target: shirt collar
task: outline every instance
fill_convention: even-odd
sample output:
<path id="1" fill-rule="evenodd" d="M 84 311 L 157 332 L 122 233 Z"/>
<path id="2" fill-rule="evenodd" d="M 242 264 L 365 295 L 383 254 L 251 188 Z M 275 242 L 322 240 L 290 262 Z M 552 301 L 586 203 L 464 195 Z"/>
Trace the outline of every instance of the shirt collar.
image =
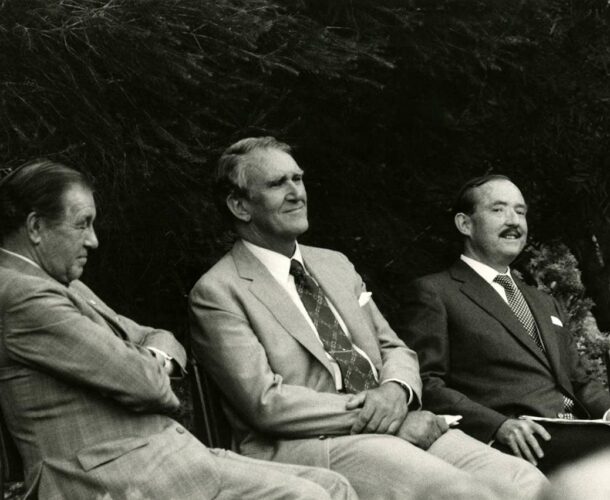
<path id="1" fill-rule="evenodd" d="M 42 268 L 37 264 L 37 263 L 30 259 L 29 258 L 17 253 L 8 250 L 0 247 L 0 250 L 8 254 L 27 262 L 36 267 L 40 269 Z"/>
<path id="2" fill-rule="evenodd" d="M 283 283 L 287 281 L 289 277 L 290 265 L 291 260 L 294 259 L 298 261 L 304 266 L 302 257 L 299 246 L 297 241 L 293 256 L 289 258 L 279 253 L 259 246 L 245 240 L 242 240 L 244 244 L 264 265 L 278 282 Z"/>
<path id="3" fill-rule="evenodd" d="M 491 284 L 494 280 L 496 276 L 501 275 L 507 275 L 512 278 L 510 273 L 510 269 L 507 265 L 507 269 L 506 273 L 499 273 L 491 267 L 483 263 L 472 258 L 465 256 L 463 253 L 459 258 L 468 265 L 478 274 L 486 281 Z"/>

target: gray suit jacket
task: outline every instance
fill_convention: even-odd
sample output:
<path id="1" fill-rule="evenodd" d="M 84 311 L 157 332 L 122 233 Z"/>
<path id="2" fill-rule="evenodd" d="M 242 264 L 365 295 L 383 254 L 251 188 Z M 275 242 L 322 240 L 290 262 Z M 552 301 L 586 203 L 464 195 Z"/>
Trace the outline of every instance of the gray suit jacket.
<path id="1" fill-rule="evenodd" d="M 563 411 L 562 393 L 574 398 L 578 415 L 584 418 L 599 418 L 610 406 L 610 395 L 602 386 L 588 377 L 582 365 L 571 334 L 566 328 L 553 323 L 552 316 L 564 324 L 566 319 L 562 310 L 550 296 L 515 279 L 533 314 L 546 348 L 546 355 L 540 350 L 510 308 L 491 286 L 460 259 L 447 271 L 417 279 L 410 285 L 401 299 L 402 303 L 399 335 L 419 353 L 424 384 L 423 406 L 438 413 L 456 413 L 465 416 L 459 428 L 487 443 L 504 420 L 524 414 L 552 417 Z"/>
<path id="2" fill-rule="evenodd" d="M 197 282 L 190 294 L 192 343 L 195 355 L 205 365 L 228 401 L 226 411 L 233 429 L 237 448 L 244 454 L 270 459 L 280 450 L 283 456 L 299 456 L 300 462 L 323 465 L 327 463 L 323 442 L 316 438 L 325 435 L 346 435 L 354 422 L 356 412 L 344 409 L 349 395 L 337 393 L 327 355 L 312 329 L 286 293 L 264 266 L 241 242 L 237 242 L 231 251 Z M 361 307 L 358 300 L 365 287 L 350 262 L 341 253 L 300 245 L 304 262 L 344 320 L 356 345 L 367 353 L 379 372 L 381 381 L 393 378 L 403 380 L 411 386 L 419 399 L 421 386 L 416 355 L 401 342 L 380 313 L 372 300 Z"/>
<path id="3" fill-rule="evenodd" d="M 169 332 L 141 326 L 111 310 L 82 283 L 75 281 L 67 287 L 54 280 L 40 269 L 18 258 L 0 252 L 0 406 L 24 461 L 27 498 L 57 499 L 94 499 L 109 494 L 112 499 L 125 498 L 128 492 L 139 493 L 145 498 L 211 498 L 220 488 L 212 457 L 207 449 L 165 414 L 177 409 L 179 402 L 160 363 L 145 346 L 153 346 L 163 350 L 184 367 L 186 353 Z"/>

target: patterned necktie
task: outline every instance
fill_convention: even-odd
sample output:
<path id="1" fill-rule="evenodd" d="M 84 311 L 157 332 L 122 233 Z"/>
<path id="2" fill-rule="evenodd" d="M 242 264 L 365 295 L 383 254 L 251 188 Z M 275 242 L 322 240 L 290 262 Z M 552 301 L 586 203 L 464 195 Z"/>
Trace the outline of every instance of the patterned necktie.
<path id="1" fill-rule="evenodd" d="M 509 305 L 530 336 L 535 342 L 538 347 L 544 352 L 545 350 L 536 324 L 532 314 L 521 292 L 516 286 L 512 280 L 508 275 L 504 275 L 498 274 L 493 280 L 502 286 L 505 290 Z"/>
<path id="2" fill-rule="evenodd" d="M 498 274 L 493 280 L 502 286 L 506 293 L 509 305 L 530 336 L 544 353 L 545 349 L 541 339 L 539 331 L 532 314 L 521 292 L 516 286 L 511 278 L 507 275 Z M 557 414 L 559 418 L 569 419 L 573 419 L 574 401 L 567 396 L 563 395 L 563 399 L 564 413 Z"/>
<path id="3" fill-rule="evenodd" d="M 342 375 L 344 391 L 351 393 L 356 393 L 378 386 L 369 362 L 359 352 L 354 349 L 354 345 L 341 328 L 326 300 L 324 293 L 312 277 L 307 274 L 299 261 L 291 259 L 290 273 L 294 278 L 298 294 L 316 329 L 325 350 L 337 363 Z"/>

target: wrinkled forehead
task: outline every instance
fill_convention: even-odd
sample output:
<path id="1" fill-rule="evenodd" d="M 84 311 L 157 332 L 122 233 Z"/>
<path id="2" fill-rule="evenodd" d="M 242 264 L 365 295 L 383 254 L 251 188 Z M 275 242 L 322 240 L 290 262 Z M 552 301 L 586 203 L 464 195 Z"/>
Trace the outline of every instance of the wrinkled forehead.
<path id="1" fill-rule="evenodd" d="M 517 186 L 509 180 L 501 179 L 495 179 L 472 189 L 473 205 L 475 210 L 480 206 L 492 205 L 498 203 L 513 205 L 518 205 L 527 206 L 521 192 Z"/>
<path id="2" fill-rule="evenodd" d="M 96 208 L 93 191 L 89 187 L 78 184 L 72 184 L 62 193 L 62 203 L 64 216 L 73 216 L 79 214 L 85 213 L 94 217 L 96 213 Z"/>
<path id="3" fill-rule="evenodd" d="M 281 150 L 270 148 L 258 149 L 248 153 L 247 166 L 245 170 L 247 185 L 251 186 L 265 183 L 269 181 L 293 174 L 298 173 L 302 173 L 302 170 L 291 155 Z"/>

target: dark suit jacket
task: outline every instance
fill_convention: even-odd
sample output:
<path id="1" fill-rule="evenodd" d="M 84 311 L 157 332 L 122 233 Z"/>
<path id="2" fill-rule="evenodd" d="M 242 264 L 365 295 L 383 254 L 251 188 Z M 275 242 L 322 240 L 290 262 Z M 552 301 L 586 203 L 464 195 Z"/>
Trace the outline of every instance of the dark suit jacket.
<path id="1" fill-rule="evenodd" d="M 328 357 L 308 323 L 285 291 L 264 266 L 239 240 L 230 252 L 225 256 L 197 282 L 190 294 L 192 344 L 195 355 L 207 368 L 230 404 L 226 409 L 240 453 L 271 460 L 277 452 L 317 465 L 327 466 L 326 445 L 318 435 L 348 435 L 358 413 L 344 408 L 351 395 L 337 393 Z M 401 342 L 372 301 L 359 301 L 365 289 L 361 279 L 345 256 L 333 251 L 300 245 L 305 264 L 346 322 L 354 343 L 366 353 L 377 368 L 380 380 L 399 379 L 410 385 L 417 399 L 420 395 L 421 385 L 416 354 Z"/>
<path id="2" fill-rule="evenodd" d="M 219 491 L 220 482 L 214 458 L 205 447 L 166 414 L 176 409 L 179 402 L 160 363 L 146 347 L 156 347 L 171 355 L 178 364 L 185 366 L 185 351 L 169 332 L 142 326 L 112 311 L 81 282 L 75 281 L 68 286 L 62 285 L 37 267 L 16 257 L 0 252 L 0 406 L 23 459 L 25 469 L 26 497 L 50 500 L 108 498 L 187 498 L 212 498 Z"/>
<path id="3" fill-rule="evenodd" d="M 485 442 L 490 440 L 505 419 L 525 414 L 552 417 L 563 411 L 562 393 L 569 395 L 576 402 L 576 413 L 583 418 L 600 418 L 610 407 L 610 395 L 602 386 L 588 377 L 581 363 L 571 334 L 567 329 L 552 323 L 552 316 L 565 324 L 567 319 L 558 304 L 549 296 L 515 279 L 535 318 L 546 349 L 546 356 L 535 344 L 508 305 L 490 285 L 460 259 L 448 270 L 418 279 L 411 283 L 403 297 L 402 321 L 396 322 L 398 335 L 418 352 L 424 386 L 423 407 L 435 412 L 460 414 L 464 417 L 460 426 L 464 431 Z"/>

